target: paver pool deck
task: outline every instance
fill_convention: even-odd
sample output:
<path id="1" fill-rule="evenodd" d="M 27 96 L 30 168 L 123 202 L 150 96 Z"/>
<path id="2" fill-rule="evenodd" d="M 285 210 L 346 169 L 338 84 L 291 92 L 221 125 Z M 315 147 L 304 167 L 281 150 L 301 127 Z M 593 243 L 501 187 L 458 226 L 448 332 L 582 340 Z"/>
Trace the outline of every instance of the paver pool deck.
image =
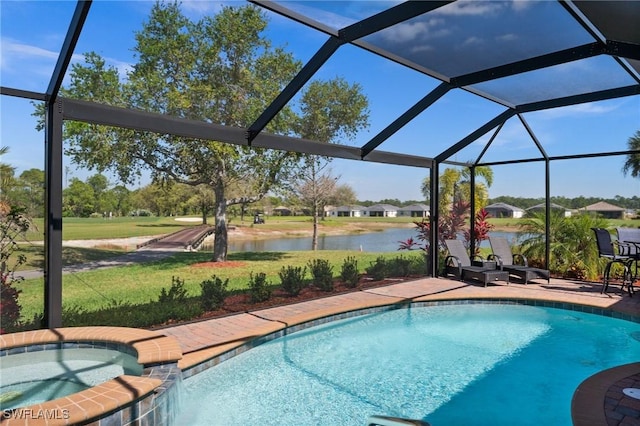
<path id="1" fill-rule="evenodd" d="M 617 317 L 637 320 L 640 315 L 640 293 L 633 298 L 611 286 L 609 294 L 600 294 L 603 284 L 555 279 L 525 284 L 499 282 L 488 287 L 440 278 L 423 278 L 343 293 L 298 303 L 234 314 L 223 317 L 150 330 L 109 327 L 85 327 L 42 330 L 0 335 L 0 350 L 63 341 L 105 341 L 121 343 L 134 347 L 138 354 L 138 361 L 143 364 L 174 362 L 189 374 L 198 372 L 219 362 L 218 355 L 225 357 L 245 350 L 256 344 L 253 340 L 290 327 L 334 315 L 367 308 L 415 302 L 448 301 L 478 299 L 503 302 L 522 300 L 536 304 L 610 315 Z M 619 426 L 640 425 L 640 401 L 625 394 L 624 388 L 640 388 L 640 360 L 597 373 L 584 381 L 575 392 L 571 409 L 573 423 L 578 426 L 614 425 Z M 59 422 L 37 421 L 28 424 L 66 424 L 85 423 L 117 408 L 124 407 L 143 396 L 150 395 L 161 382 L 150 377 L 120 376 L 99 386 L 38 405 L 38 409 L 67 410 L 72 416 Z M 23 424 L 20 419 L 2 417 L 1 424 Z"/>
<path id="2" fill-rule="evenodd" d="M 640 317 L 640 293 L 633 298 L 610 285 L 609 294 L 601 294 L 602 283 L 552 279 L 548 282 L 542 280 L 525 285 L 516 283 L 507 284 L 501 282 L 487 287 L 440 278 L 423 278 L 384 286 L 345 293 L 289 305 L 275 307 L 159 329 L 159 333 L 176 338 L 184 354 L 178 365 L 185 370 L 250 341 L 255 338 L 269 334 L 284 328 L 331 315 L 360 309 L 397 303 L 470 299 L 523 299 L 558 303 L 561 308 L 563 303 L 582 305 L 585 312 L 606 309 L 625 316 Z M 572 412 L 574 425 L 640 425 L 640 400 L 630 398 L 622 392 L 623 388 L 640 386 L 640 359 L 639 362 L 601 372 L 582 383 L 574 396 Z"/>

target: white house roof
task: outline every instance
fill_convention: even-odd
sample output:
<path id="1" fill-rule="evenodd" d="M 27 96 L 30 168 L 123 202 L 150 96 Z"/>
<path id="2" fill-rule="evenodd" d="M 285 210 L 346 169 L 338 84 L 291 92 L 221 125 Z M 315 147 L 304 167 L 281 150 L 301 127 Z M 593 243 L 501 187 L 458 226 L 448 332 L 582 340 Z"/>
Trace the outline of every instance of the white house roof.
<path id="1" fill-rule="evenodd" d="M 501 209 L 508 210 L 516 212 L 524 212 L 524 210 L 515 206 L 499 202 L 501 203 L 496 203 L 486 206 L 485 205 L 485 209 Z"/>
<path id="2" fill-rule="evenodd" d="M 377 204 L 371 206 L 367 208 L 367 210 L 372 211 L 396 211 L 400 209 L 396 206 L 395 206 L 388 204 Z"/>
<path id="3" fill-rule="evenodd" d="M 334 209 L 337 211 L 362 211 L 366 210 L 366 207 L 359 205 L 342 205 L 344 206 L 339 206 Z"/>
<path id="4" fill-rule="evenodd" d="M 413 204 L 408 206 L 402 207 L 397 210 L 401 211 L 430 211 L 430 207 L 428 205 L 420 203 L 416 203 L 418 204 Z"/>
<path id="5" fill-rule="evenodd" d="M 545 209 L 546 207 L 547 206 L 543 203 L 542 203 L 530 207 L 525 210 Z M 558 204 L 552 203 L 550 205 L 551 208 L 565 210 L 570 210 L 565 207 Z"/>

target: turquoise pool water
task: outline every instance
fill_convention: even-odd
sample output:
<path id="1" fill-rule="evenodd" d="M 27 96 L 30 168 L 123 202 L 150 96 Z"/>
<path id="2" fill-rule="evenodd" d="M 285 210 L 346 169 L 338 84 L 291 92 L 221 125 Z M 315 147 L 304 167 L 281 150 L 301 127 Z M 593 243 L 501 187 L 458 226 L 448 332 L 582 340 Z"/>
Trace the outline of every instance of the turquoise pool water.
<path id="1" fill-rule="evenodd" d="M 355 317 L 307 329 L 266 343 L 185 380 L 184 409 L 176 417 L 181 423 L 193 425 L 362 425 L 371 414 L 424 419 L 434 425 L 571 425 L 570 404 L 574 390 L 584 379 L 601 370 L 640 359 L 640 342 L 632 336 L 640 330 L 640 324 L 573 311 L 519 305 L 462 304 L 403 309 Z"/>
<path id="2" fill-rule="evenodd" d="M 81 391 L 109 380 L 123 374 L 141 375 L 143 371 L 142 367 L 134 356 L 114 350 L 93 348 L 65 348 L 67 349 L 46 350 L 15 354 L 0 357 L 0 409 L 5 410 L 37 404 Z"/>

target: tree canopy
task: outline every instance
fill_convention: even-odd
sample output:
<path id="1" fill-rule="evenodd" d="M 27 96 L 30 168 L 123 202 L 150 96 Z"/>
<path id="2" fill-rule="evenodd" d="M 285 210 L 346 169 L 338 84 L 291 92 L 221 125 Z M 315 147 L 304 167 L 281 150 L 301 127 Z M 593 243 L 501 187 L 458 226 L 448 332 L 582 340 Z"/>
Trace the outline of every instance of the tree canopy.
<path id="1" fill-rule="evenodd" d="M 628 139 L 628 149 L 631 151 L 637 151 L 633 153 L 629 153 L 625 162 L 623 166 L 623 172 L 625 175 L 629 172 L 631 176 L 635 178 L 640 178 L 640 129 L 635 134 Z"/>
<path id="2" fill-rule="evenodd" d="M 302 64 L 281 47 L 273 47 L 263 34 L 268 24 L 265 15 L 256 6 L 224 7 L 218 14 L 193 21 L 183 14 L 178 3 L 158 2 L 153 6 L 149 18 L 136 34 L 135 55 L 138 61 L 124 79 L 95 52 L 86 53 L 84 64 L 72 64 L 69 87 L 61 91 L 65 96 L 230 126 L 248 127 L 296 74 Z M 287 184 L 299 174 L 302 156 L 295 153 L 234 145 L 78 123 L 69 123 L 65 126 L 66 152 L 74 163 L 100 171 L 111 170 L 125 183 L 133 182 L 146 170 L 150 170 L 153 181 L 182 183 L 193 187 L 208 186 L 214 198 L 215 226 L 214 261 L 226 260 L 227 251 L 226 210 L 228 206 L 257 201 L 275 187 Z M 367 101 L 358 85 L 350 85 L 341 78 L 312 82 L 303 90 L 299 106 L 291 103 L 278 113 L 265 130 L 272 133 L 301 136 L 311 134 L 324 142 L 334 142 L 343 137 L 349 137 L 367 123 Z"/>

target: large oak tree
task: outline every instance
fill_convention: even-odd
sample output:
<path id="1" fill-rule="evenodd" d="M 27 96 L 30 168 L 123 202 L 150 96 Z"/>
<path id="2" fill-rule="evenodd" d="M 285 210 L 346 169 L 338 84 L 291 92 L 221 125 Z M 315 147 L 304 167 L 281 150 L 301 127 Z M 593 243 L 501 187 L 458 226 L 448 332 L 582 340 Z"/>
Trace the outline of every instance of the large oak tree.
<path id="1" fill-rule="evenodd" d="M 256 6 L 224 7 L 218 14 L 193 22 L 182 13 L 178 4 L 158 2 L 153 7 L 148 20 L 136 34 L 136 63 L 122 82 L 114 67 L 108 67 L 99 55 L 92 53 L 86 54 L 85 63 L 72 66 L 70 87 L 64 90 L 62 95 L 230 126 L 248 127 L 296 74 L 302 64 L 282 48 L 273 47 L 263 34 L 268 25 L 265 16 Z M 301 155 L 289 152 L 260 149 L 166 135 L 161 135 L 75 123 L 65 125 L 66 152 L 74 162 L 86 167 L 115 172 L 124 183 L 134 182 L 144 170 L 150 170 L 154 181 L 183 183 L 195 188 L 204 185 L 210 187 L 214 197 L 215 223 L 214 261 L 225 261 L 227 254 L 227 207 L 236 204 L 245 204 L 259 200 L 277 185 L 285 184 L 297 175 L 304 161 Z M 332 142 L 340 135 L 351 135 L 367 121 L 351 119 L 366 114 L 361 102 L 350 105 L 351 96 L 340 97 L 338 93 L 323 99 L 313 95 L 314 105 L 287 105 L 267 126 L 266 131 L 286 135 L 301 135 L 300 130 L 319 117 L 330 121 L 321 125 L 329 133 L 320 140 Z M 227 189 L 245 186 L 242 195 L 232 197 Z M 324 83 L 339 92 L 345 88 L 340 79 L 337 84 Z M 347 86 L 349 93 L 354 89 L 359 93 L 359 86 Z M 335 106 L 334 99 L 343 99 L 345 103 Z"/>

